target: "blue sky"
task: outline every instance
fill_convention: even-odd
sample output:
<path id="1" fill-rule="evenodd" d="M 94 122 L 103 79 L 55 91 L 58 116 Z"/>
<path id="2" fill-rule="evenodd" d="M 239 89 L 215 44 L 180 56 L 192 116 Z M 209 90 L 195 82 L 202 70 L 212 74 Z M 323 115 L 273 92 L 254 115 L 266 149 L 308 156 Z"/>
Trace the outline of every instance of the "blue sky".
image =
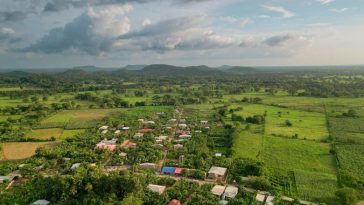
<path id="1" fill-rule="evenodd" d="M 364 64 L 364 55 L 362 49 L 364 42 L 364 1 L 359 0 L 162 0 L 0 0 L 1 5 L 0 12 L 0 68 L 41 68 L 68 67 L 84 65 L 93 65 L 105 67 L 119 67 L 129 64 L 144 64 L 163 63 L 179 65 L 201 65 L 218 66 L 223 64 L 260 66 L 299 65 L 333 65 Z"/>

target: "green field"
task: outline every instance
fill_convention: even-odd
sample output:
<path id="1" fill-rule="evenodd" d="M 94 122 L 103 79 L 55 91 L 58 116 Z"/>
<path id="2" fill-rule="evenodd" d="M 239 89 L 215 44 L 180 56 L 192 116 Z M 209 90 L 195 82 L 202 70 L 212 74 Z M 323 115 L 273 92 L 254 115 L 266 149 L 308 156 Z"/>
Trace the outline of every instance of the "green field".
<path id="1" fill-rule="evenodd" d="M 363 169 L 364 165 L 364 145 L 352 144 L 348 144 L 344 145 L 336 145 L 337 155 L 339 163 L 340 169 L 342 171 L 348 172 L 349 173 L 355 177 L 363 181 L 364 181 L 364 173 Z"/>
<path id="2" fill-rule="evenodd" d="M 321 172 L 331 174 L 336 174 L 335 163 L 334 157 L 329 153 L 330 145 L 325 143 L 320 143 L 306 140 L 288 139 L 277 137 L 264 137 L 264 148 L 262 154 L 262 159 L 268 167 L 275 168 L 283 169 L 288 171 L 297 169 L 306 171 L 317 172 Z"/>
<path id="3" fill-rule="evenodd" d="M 258 127 L 254 127 L 250 130 L 244 130 L 242 129 L 235 133 L 234 135 L 233 148 L 233 152 L 232 152 L 234 157 L 244 157 L 253 159 L 257 159 L 257 158 L 261 152 L 263 147 L 263 135 L 258 132 L 262 129 L 261 126 L 256 126 Z"/>
<path id="4" fill-rule="evenodd" d="M 2 150 L 1 149 L 0 159 L 3 160 L 16 160 L 23 159 L 33 156 L 37 148 L 45 146 L 47 147 L 52 145 L 55 143 L 53 142 L 18 142 L 16 143 L 3 143 L 1 144 Z"/>
<path id="5" fill-rule="evenodd" d="M 51 128 L 49 129 L 33 129 L 27 136 L 28 138 L 32 138 L 46 140 L 51 139 L 49 138 L 53 137 L 57 140 L 60 139 L 60 138 L 62 134 L 62 129 L 58 128 Z"/>
<path id="6" fill-rule="evenodd" d="M 78 130 L 63 130 L 62 135 L 59 137 L 62 139 L 71 138 L 79 134 L 84 133 L 85 130 L 81 129 L 76 129 Z"/>

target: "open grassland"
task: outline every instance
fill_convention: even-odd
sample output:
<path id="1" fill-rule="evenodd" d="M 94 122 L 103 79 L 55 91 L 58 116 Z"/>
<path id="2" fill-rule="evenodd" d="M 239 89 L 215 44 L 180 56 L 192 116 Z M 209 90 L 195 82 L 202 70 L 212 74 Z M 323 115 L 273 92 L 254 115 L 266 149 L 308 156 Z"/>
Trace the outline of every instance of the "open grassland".
<path id="1" fill-rule="evenodd" d="M 363 181 L 364 181 L 364 145 L 352 144 L 343 144 L 341 145 L 336 145 L 336 150 L 339 163 L 340 170 L 349 173 L 354 176 Z"/>
<path id="2" fill-rule="evenodd" d="M 62 139 L 71 138 L 77 135 L 85 132 L 85 130 L 83 129 L 78 129 L 76 130 L 65 130 L 63 131 L 61 136 L 59 137 Z"/>
<path id="3" fill-rule="evenodd" d="M 311 112 L 296 110 L 291 109 L 268 106 L 267 109 L 266 125 L 265 130 L 267 135 L 280 135 L 290 137 L 297 134 L 299 138 L 304 139 L 302 138 L 318 140 L 325 139 L 330 135 L 326 126 L 326 118 L 324 114 L 315 112 Z M 292 123 L 291 127 L 286 125 L 286 120 Z"/>
<path id="4" fill-rule="evenodd" d="M 301 199 L 325 202 L 329 204 L 336 198 L 334 194 L 337 189 L 337 179 L 336 175 L 329 174 L 317 172 L 313 172 L 298 170 L 294 171 L 296 183 L 297 188 L 298 196 Z"/>
<path id="5" fill-rule="evenodd" d="M 306 140 L 288 139 L 277 137 L 268 137 L 270 136 L 264 138 L 264 148 L 261 156 L 263 161 L 269 167 L 283 169 L 290 171 L 298 169 L 301 170 L 315 172 L 321 172 L 331 174 L 336 174 L 335 163 L 334 157 L 329 153 L 330 145 L 325 143 L 320 143 Z"/>
<path id="6" fill-rule="evenodd" d="M 49 129 L 33 129 L 27 136 L 28 138 L 32 138 L 46 140 L 52 138 L 50 137 L 54 137 L 56 140 L 60 139 L 60 138 L 62 134 L 62 129 L 58 128 L 51 128 Z"/>
<path id="7" fill-rule="evenodd" d="M 257 158 L 261 152 L 263 144 L 263 134 L 259 131 L 262 129 L 261 126 L 255 126 L 257 127 L 253 127 L 249 130 L 246 130 L 242 128 L 238 129 L 234 134 L 232 153 L 235 158 L 241 157 L 246 158 L 257 159 Z"/>
<path id="8" fill-rule="evenodd" d="M 329 117 L 329 127 L 331 136 L 337 141 L 344 142 L 350 142 L 364 144 L 364 118 L 362 117 L 355 118 L 349 117 Z"/>
<path id="9" fill-rule="evenodd" d="M 23 159 L 33 156 L 37 148 L 44 146 L 50 146 L 55 143 L 45 142 L 20 142 L 18 143 L 5 143 L 1 144 L 2 149 L 1 160 L 16 160 Z"/>
<path id="10" fill-rule="evenodd" d="M 14 107 L 18 105 L 28 104 L 29 103 L 25 103 L 21 100 L 23 99 L 11 99 L 8 97 L 0 97 L 0 107 Z"/>

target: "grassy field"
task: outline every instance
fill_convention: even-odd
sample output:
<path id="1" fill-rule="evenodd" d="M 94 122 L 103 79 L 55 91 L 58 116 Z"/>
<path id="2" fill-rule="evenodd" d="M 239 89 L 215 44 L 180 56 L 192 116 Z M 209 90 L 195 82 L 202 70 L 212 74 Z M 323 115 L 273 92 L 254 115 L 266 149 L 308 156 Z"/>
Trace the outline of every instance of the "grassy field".
<path id="1" fill-rule="evenodd" d="M 24 159 L 32 156 L 35 152 L 38 147 L 45 146 L 50 146 L 55 143 L 45 142 L 21 142 L 17 143 L 5 143 L 1 144 L 2 149 L 1 152 L 0 159 L 3 160 L 15 160 Z"/>
<path id="2" fill-rule="evenodd" d="M 78 129 L 76 130 L 65 130 L 63 131 L 61 136 L 59 137 L 62 139 L 71 138 L 78 134 L 82 133 L 86 130 L 82 129 Z"/>
<path id="3" fill-rule="evenodd" d="M 50 137 L 54 137 L 56 140 L 60 139 L 63 130 L 59 128 L 51 128 L 49 129 L 33 129 L 27 136 L 28 138 L 32 138 L 46 140 L 52 138 Z"/>
<path id="4" fill-rule="evenodd" d="M 364 118 L 362 117 L 357 118 L 341 117 L 330 117 L 329 120 L 329 127 L 331 136 L 337 141 L 344 142 L 352 142 L 357 143 L 364 144 Z"/>
<path id="5" fill-rule="evenodd" d="M 18 105 L 27 104 L 29 103 L 23 103 L 22 99 L 11 99 L 8 97 L 0 97 L 0 107 L 14 107 Z"/>
<path id="6" fill-rule="evenodd" d="M 257 127 L 252 127 L 251 130 L 245 130 L 241 128 L 240 127 L 239 131 L 234 134 L 233 147 L 232 149 L 233 157 L 237 158 L 238 157 L 242 157 L 246 158 L 257 159 L 257 158 L 261 152 L 263 144 L 263 134 L 258 132 L 262 129 L 261 126 L 255 126 Z"/>
<path id="7" fill-rule="evenodd" d="M 285 108 L 281 108 L 269 106 L 267 109 L 266 125 L 265 130 L 267 135 L 271 135 L 273 134 L 286 136 L 290 137 L 297 134 L 300 139 L 304 138 L 309 139 L 319 140 L 328 138 L 329 134 L 328 130 L 326 126 L 326 118 L 324 114 L 315 112 L 311 112 L 289 109 Z M 291 122 L 293 126 L 288 126 L 285 124 L 287 120 Z"/>
<path id="8" fill-rule="evenodd" d="M 6 121 L 8 118 L 15 119 L 21 119 L 19 118 L 23 117 L 23 115 L 0 115 L 0 122 Z"/>
<path id="9" fill-rule="evenodd" d="M 335 163 L 334 157 L 329 153 L 330 145 L 325 143 L 321 143 L 305 140 L 298 140 L 288 139 L 277 137 L 264 137 L 264 148 L 262 154 L 262 159 L 268 167 L 283 169 L 288 170 L 288 171 L 297 169 L 306 171 L 317 172 L 321 172 L 331 174 L 336 174 Z"/>

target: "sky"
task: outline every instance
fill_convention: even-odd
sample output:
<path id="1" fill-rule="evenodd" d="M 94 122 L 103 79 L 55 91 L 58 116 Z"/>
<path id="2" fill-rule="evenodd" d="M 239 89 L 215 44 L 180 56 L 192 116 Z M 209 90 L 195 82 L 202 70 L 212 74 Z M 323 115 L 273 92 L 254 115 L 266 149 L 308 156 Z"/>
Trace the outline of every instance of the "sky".
<path id="1" fill-rule="evenodd" d="M 349 65 L 364 64 L 364 0 L 359 0 L 0 0 L 0 69 L 17 68 L 59 68 L 90 65 L 102 67 L 120 67 L 130 64 L 169 64 L 185 66 L 196 65 L 218 66 L 223 65 L 260 66 L 341 65 Z"/>

